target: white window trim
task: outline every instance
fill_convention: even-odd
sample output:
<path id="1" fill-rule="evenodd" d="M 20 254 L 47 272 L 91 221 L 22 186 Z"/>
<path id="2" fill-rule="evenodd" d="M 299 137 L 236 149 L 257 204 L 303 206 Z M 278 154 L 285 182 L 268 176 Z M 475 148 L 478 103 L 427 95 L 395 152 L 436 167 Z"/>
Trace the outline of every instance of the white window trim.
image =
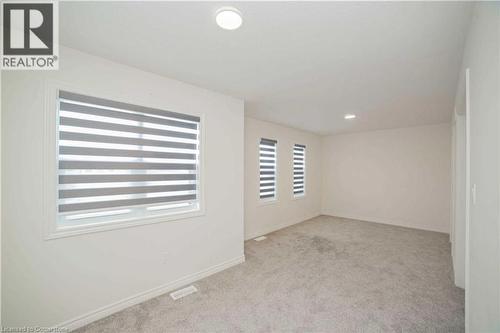
<path id="1" fill-rule="evenodd" d="M 268 198 L 260 199 L 259 197 L 259 204 L 260 206 L 269 205 L 277 203 L 278 200 L 277 195 L 273 198 Z"/>
<path id="2" fill-rule="evenodd" d="M 278 140 L 275 141 L 277 141 L 275 147 L 275 160 L 276 158 L 275 167 L 275 196 L 271 198 L 267 198 L 261 199 L 260 196 L 260 142 L 263 137 L 259 137 L 257 142 L 258 152 L 257 150 L 258 162 L 258 172 L 257 172 L 259 183 L 258 192 L 258 196 L 259 206 L 269 205 L 274 204 L 278 202 L 278 148 Z"/>
<path id="3" fill-rule="evenodd" d="M 292 200 L 297 200 L 304 199 L 306 197 L 305 190 L 304 193 L 295 195 L 296 194 L 292 194 Z"/>
<path id="4" fill-rule="evenodd" d="M 305 175 L 305 171 L 304 173 L 304 189 L 303 193 L 298 194 L 294 194 L 293 191 L 293 183 L 292 186 L 292 198 L 293 200 L 297 200 L 302 199 L 306 197 L 306 190 Z"/>
<path id="5" fill-rule="evenodd" d="M 303 193 L 298 194 L 294 194 L 294 188 L 293 184 L 294 180 L 294 152 L 295 144 L 293 144 L 292 149 L 292 196 L 292 200 L 297 200 L 305 198 L 307 193 L 306 189 L 307 185 L 306 177 L 307 173 L 307 166 L 306 168 L 307 160 L 306 150 L 304 147 L 304 175 L 303 180 L 304 184 L 303 189 L 304 189 Z"/>
<path id="6" fill-rule="evenodd" d="M 86 95 L 163 109 L 170 109 L 166 106 L 150 105 L 150 101 L 138 99 L 130 100 L 130 96 L 119 95 L 115 93 L 99 91 L 58 81 L 49 80 L 44 83 L 44 125 L 42 170 L 43 174 L 43 221 L 44 225 L 42 238 L 48 240 L 85 234 L 165 222 L 197 217 L 205 215 L 204 171 L 205 161 L 204 148 L 206 132 L 204 126 L 204 114 L 197 114 L 180 110 L 175 111 L 200 117 L 199 134 L 199 178 L 197 192 L 199 196 L 199 204 L 197 209 L 180 213 L 168 212 L 160 216 L 138 217 L 119 219 L 115 221 L 105 222 L 86 225 L 81 225 L 61 228 L 58 224 L 57 202 L 58 194 L 58 156 L 57 152 L 58 144 L 57 132 L 58 128 L 57 123 L 58 95 L 59 90 L 71 91 Z"/>

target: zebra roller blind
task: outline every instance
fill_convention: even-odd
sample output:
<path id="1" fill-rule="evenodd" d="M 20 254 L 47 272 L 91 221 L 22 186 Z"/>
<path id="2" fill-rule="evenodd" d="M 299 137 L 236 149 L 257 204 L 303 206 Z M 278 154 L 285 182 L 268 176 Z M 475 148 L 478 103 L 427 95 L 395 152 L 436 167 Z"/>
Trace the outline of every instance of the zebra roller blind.
<path id="1" fill-rule="evenodd" d="M 65 225 L 93 223 L 113 219 L 134 218 L 190 210 L 199 208 L 199 117 L 87 96 L 59 90 L 58 109 L 58 201 L 59 223 Z"/>
<path id="2" fill-rule="evenodd" d="M 276 155 L 276 149 L 277 141 L 275 140 L 266 139 L 262 138 L 260 142 L 259 150 L 260 154 L 259 158 L 260 172 L 260 199 L 272 199 L 276 197 Z"/>
<path id="3" fill-rule="evenodd" d="M 293 150 L 293 190 L 294 196 L 300 196 L 305 194 L 305 162 L 306 154 L 305 145 L 295 144 Z"/>

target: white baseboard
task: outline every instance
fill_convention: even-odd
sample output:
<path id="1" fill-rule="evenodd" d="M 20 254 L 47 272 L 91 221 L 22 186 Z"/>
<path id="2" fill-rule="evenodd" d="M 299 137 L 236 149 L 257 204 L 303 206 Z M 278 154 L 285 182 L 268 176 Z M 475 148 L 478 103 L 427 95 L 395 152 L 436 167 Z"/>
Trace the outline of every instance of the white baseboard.
<path id="1" fill-rule="evenodd" d="M 206 269 L 160 286 L 113 303 L 72 319 L 56 325 L 55 328 L 65 328 L 71 331 L 77 329 L 97 320 L 101 319 L 124 309 L 169 292 L 196 281 L 241 263 L 245 262 L 245 255 L 241 256 L 213 266 Z"/>
<path id="2" fill-rule="evenodd" d="M 281 223 L 270 227 L 264 230 L 254 231 L 249 233 L 245 235 L 245 241 L 253 239 L 257 237 L 265 235 L 291 226 L 314 218 L 319 216 L 322 215 L 318 213 L 316 214 L 312 214 L 310 215 L 292 222 L 286 221 L 285 223 Z"/>
<path id="3" fill-rule="evenodd" d="M 449 232 L 445 231 L 435 228 L 429 228 L 405 224 L 400 221 L 392 221 L 378 218 L 362 216 L 358 216 L 347 214 L 339 214 L 328 212 L 323 212 L 322 215 L 349 219 L 367 222 L 397 226 L 407 228 L 420 230 L 431 231 L 441 233 L 449 234 Z"/>

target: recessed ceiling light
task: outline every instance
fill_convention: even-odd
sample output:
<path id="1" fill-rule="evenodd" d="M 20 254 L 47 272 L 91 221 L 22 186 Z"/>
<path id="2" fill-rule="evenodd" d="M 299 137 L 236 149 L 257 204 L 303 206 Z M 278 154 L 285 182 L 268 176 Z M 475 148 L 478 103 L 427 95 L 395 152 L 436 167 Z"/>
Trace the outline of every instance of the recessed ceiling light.
<path id="1" fill-rule="evenodd" d="M 353 119 L 357 118 L 356 117 L 356 115 L 352 114 L 345 114 L 344 117 L 344 119 L 348 120 Z"/>
<path id="2" fill-rule="evenodd" d="M 234 30 L 240 27 L 242 23 L 241 13 L 235 8 L 223 7 L 218 10 L 216 14 L 216 23 L 222 28 L 228 30 Z"/>

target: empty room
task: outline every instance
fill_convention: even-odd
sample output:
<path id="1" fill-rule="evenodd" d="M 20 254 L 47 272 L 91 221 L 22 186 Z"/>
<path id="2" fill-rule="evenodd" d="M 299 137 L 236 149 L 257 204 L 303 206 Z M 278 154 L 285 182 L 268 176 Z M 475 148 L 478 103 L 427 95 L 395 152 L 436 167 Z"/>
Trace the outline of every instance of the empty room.
<path id="1" fill-rule="evenodd" d="M 356 2 L 68 1 L 0 1 L 2 22 L 0 150 L 1 162 L 1 332 L 156 333 L 199 332 L 386 332 L 409 333 L 500 332 L 500 2 Z"/>

